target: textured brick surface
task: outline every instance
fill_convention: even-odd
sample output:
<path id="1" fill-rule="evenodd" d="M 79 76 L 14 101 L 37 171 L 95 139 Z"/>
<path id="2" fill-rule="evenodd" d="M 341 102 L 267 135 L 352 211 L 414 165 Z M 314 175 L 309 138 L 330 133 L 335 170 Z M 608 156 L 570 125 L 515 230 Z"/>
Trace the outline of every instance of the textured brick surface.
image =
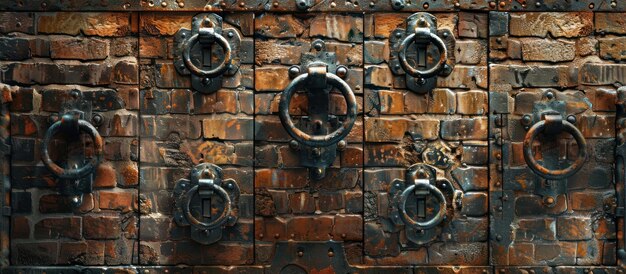
<path id="1" fill-rule="evenodd" d="M 363 125 L 362 121 L 363 91 L 363 15 L 319 14 L 309 17 L 268 13 L 258 14 L 255 23 L 255 114 L 255 167 L 256 213 L 255 236 L 257 247 L 257 263 L 268 263 L 274 257 L 264 251 L 273 247 L 275 242 L 288 240 L 307 241 L 343 241 L 347 244 L 358 243 L 359 254 L 363 240 L 362 225 L 362 152 Z M 346 80 L 355 94 L 359 108 L 356 124 L 346 139 L 348 144 L 346 149 L 338 153 L 334 163 L 329 167 L 325 178 L 318 180 L 310 178 L 308 168 L 301 168 L 300 153 L 290 148 L 288 143 L 291 139 L 282 126 L 278 117 L 280 93 L 291 81 L 288 75 L 289 65 L 301 64 L 301 54 L 315 51 L 310 44 L 317 39 L 324 40 L 327 51 L 336 53 L 337 64 L 347 66 L 349 70 Z M 308 115 L 309 98 L 303 93 L 297 93 L 291 100 L 289 112 L 294 117 Z M 327 102 L 319 102 L 319 104 L 328 104 L 331 114 L 346 115 L 345 99 L 334 91 Z M 298 120 L 297 126 L 305 126 L 306 122 Z M 362 259 L 358 256 L 353 259 L 358 261 Z M 326 122 L 324 127 L 332 128 Z"/>
<path id="2" fill-rule="evenodd" d="M 365 68 L 366 76 L 365 96 L 367 100 L 365 126 L 364 216 L 365 220 L 364 239 L 364 263 L 368 265 L 437 265 L 441 264 L 488 265 L 488 240 L 483 230 L 488 227 L 488 216 L 486 184 L 487 178 L 471 171 L 475 169 L 486 169 L 486 163 L 483 149 L 487 147 L 488 104 L 486 80 L 487 57 L 485 53 L 487 42 L 487 14 L 464 12 L 462 13 L 436 13 L 439 29 L 449 29 L 456 37 L 456 47 L 449 52 L 454 53 L 456 66 L 449 77 L 437 77 L 437 88 L 425 94 L 417 94 L 404 88 L 405 76 L 393 74 L 389 64 L 389 51 L 372 52 L 371 58 L 366 58 Z M 427 152 L 440 151 L 450 158 L 450 165 L 436 167 L 438 178 L 449 180 L 457 194 L 447 196 L 448 201 L 447 219 L 433 229 L 434 239 L 428 238 L 423 246 L 407 241 L 408 230 L 405 226 L 392 224 L 388 212 L 390 205 L 398 202 L 389 196 L 391 181 L 404 178 L 406 168 L 415 163 L 434 164 Z M 405 18 L 410 14 L 388 13 L 366 14 L 366 21 L 371 21 L 375 27 L 375 32 L 365 37 L 366 45 L 379 45 L 378 50 L 391 47 L 388 37 L 394 29 L 405 27 Z M 460 198 L 461 207 L 452 206 L 451 201 Z"/>
<path id="3" fill-rule="evenodd" d="M 251 60 L 247 60 L 243 54 L 252 51 L 252 38 L 248 29 L 253 23 L 253 14 L 247 13 L 223 16 L 223 28 L 236 30 L 242 38 L 242 49 L 233 53 L 242 63 L 236 75 L 222 77 L 222 88 L 211 94 L 203 94 L 192 89 L 189 75 L 181 75 L 173 68 L 174 35 L 181 28 L 191 29 L 193 13 L 155 13 L 143 14 L 139 23 L 140 91 L 142 119 L 141 126 L 141 195 L 140 199 L 141 217 L 139 259 L 140 264 L 157 265 L 189 264 L 194 265 L 243 265 L 253 263 L 253 169 L 253 110 L 252 91 L 254 79 Z M 180 226 L 173 220 L 174 208 L 172 191 L 178 179 L 189 179 L 189 170 L 202 162 L 215 164 L 223 168 L 225 178 L 234 179 L 241 190 L 240 202 L 234 205 L 239 217 L 236 225 L 224 228 L 221 240 L 213 245 L 203 245 L 192 240 L 189 226 Z M 161 64 L 155 69 L 154 63 Z"/>
<path id="4" fill-rule="evenodd" d="M 11 24 L 3 20 L 0 42 L 8 48 L 0 54 L 4 66 L 11 71 L 3 74 L 0 81 L 13 86 L 7 91 L 18 100 L 12 108 L 11 135 L 15 150 L 12 159 L 12 173 L 14 208 L 12 237 L 21 240 L 11 243 L 11 263 L 17 265 L 44 265 L 67 264 L 92 265 L 116 265 L 136 263 L 137 229 L 138 215 L 134 206 L 137 195 L 138 169 L 138 103 L 138 59 L 136 54 L 114 54 L 112 46 L 122 39 L 130 45 L 137 43 L 137 32 L 132 26 L 135 17 L 128 13 L 83 13 L 57 12 L 53 13 L 36 13 L 2 14 L 7 18 L 14 18 Z M 72 89 L 78 89 L 91 104 L 94 112 L 101 114 L 104 119 L 102 125 L 97 128 L 105 143 L 105 156 L 94 177 L 94 193 L 84 195 L 82 204 L 74 208 L 69 202 L 69 198 L 57 193 L 59 181 L 42 165 L 40 148 L 43 136 L 50 125 L 48 117 L 57 114 Z M 49 145 L 53 159 L 61 164 L 72 150 L 65 150 L 71 146 L 58 134 Z M 78 147 L 84 147 L 89 156 L 91 146 L 89 138 L 82 138 Z M 31 34 L 26 38 L 20 38 L 25 34 Z"/>
<path id="5" fill-rule="evenodd" d="M 616 230 L 616 220 L 612 215 L 615 191 L 612 181 L 613 165 L 599 154 L 614 155 L 615 111 L 611 106 L 617 101 L 612 98 L 616 85 L 624 82 L 623 66 L 617 63 L 622 59 L 619 31 L 613 26 L 619 21 L 613 14 L 584 12 L 522 13 L 502 13 L 497 16 L 509 19 L 492 22 L 498 29 L 509 29 L 509 32 L 499 32 L 490 38 L 490 56 L 494 61 L 490 65 L 490 97 L 500 99 L 491 101 L 490 107 L 493 111 L 491 133 L 491 153 L 490 212 L 493 221 L 490 225 L 492 241 L 492 262 L 497 265 L 596 265 L 615 261 L 615 252 L 603 253 L 603 247 L 615 245 L 616 237 L 607 231 L 605 224 L 610 223 L 610 231 Z M 527 167 L 523 154 L 523 142 L 526 131 L 520 122 L 524 115 L 533 113 L 534 103 L 547 100 L 546 93 L 552 93 L 556 100 L 564 100 L 566 115 L 576 116 L 575 125 L 586 139 L 588 159 L 580 171 L 568 179 L 549 182 L 535 174 Z M 560 157 L 561 169 L 575 158 L 578 147 L 572 139 L 561 133 L 556 141 L 544 135 L 533 145 L 534 157 L 546 159 Z M 510 21 L 504 28 L 500 24 Z"/>

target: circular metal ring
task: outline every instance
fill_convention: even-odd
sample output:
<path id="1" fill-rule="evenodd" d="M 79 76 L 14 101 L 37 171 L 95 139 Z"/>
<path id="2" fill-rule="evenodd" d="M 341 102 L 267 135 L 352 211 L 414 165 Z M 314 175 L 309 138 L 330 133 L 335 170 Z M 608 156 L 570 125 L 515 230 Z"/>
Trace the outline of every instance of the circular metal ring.
<path id="1" fill-rule="evenodd" d="M 532 145 L 538 134 L 544 131 L 546 122 L 542 120 L 533 125 L 528 131 L 523 142 L 524 158 L 529 168 L 538 175 L 546 179 L 555 180 L 560 180 L 571 176 L 577 172 L 583 165 L 587 158 L 586 147 L 586 141 L 580 131 L 570 122 L 563 120 L 563 130 L 571 134 L 577 143 L 578 147 L 578 155 L 576 161 L 568 167 L 563 169 L 553 170 L 541 166 L 534 157 L 532 153 Z"/>
<path id="2" fill-rule="evenodd" d="M 279 105 L 279 114 L 281 122 L 283 126 L 289 135 L 299 142 L 306 145 L 314 147 L 325 147 L 336 143 L 345 138 L 351 130 L 356 120 L 357 110 L 357 103 L 353 92 L 348 84 L 339 77 L 331 73 L 326 73 L 326 77 L 328 84 L 339 89 L 345 99 L 347 106 L 347 120 L 339 127 L 334 131 L 326 135 L 310 135 L 295 127 L 294 123 L 289 114 L 289 106 L 293 93 L 300 89 L 305 88 L 306 80 L 309 74 L 305 73 L 295 78 L 282 93 Z"/>
<path id="3" fill-rule="evenodd" d="M 91 137 L 94 142 L 94 155 L 86 165 L 76 169 L 66 169 L 62 168 L 55 163 L 53 161 L 50 157 L 48 147 L 48 143 L 52 140 L 53 136 L 60 131 L 62 121 L 58 121 L 52 124 L 45 134 L 42 146 L 42 162 L 53 174 L 62 179 L 79 179 L 93 173 L 103 157 L 103 142 L 102 138 L 95 127 L 94 127 L 87 121 L 80 119 L 78 122 L 79 130 L 87 133 Z"/>
<path id="4" fill-rule="evenodd" d="M 221 34 L 215 33 L 215 39 L 218 45 L 222 47 L 224 51 L 224 58 L 222 62 L 216 67 L 210 70 L 203 70 L 194 65 L 191 60 L 191 56 L 190 52 L 197 42 L 198 43 L 199 34 L 196 34 L 190 37 L 183 45 L 183 61 L 185 65 L 189 70 L 192 74 L 202 77 L 209 77 L 211 78 L 216 77 L 224 73 L 228 68 L 232 61 L 231 54 L 231 50 L 230 46 L 228 42 Z"/>
<path id="5" fill-rule="evenodd" d="M 398 205 L 400 217 L 405 224 L 417 230 L 420 229 L 429 229 L 434 227 L 443 221 L 446 211 L 447 203 L 444 194 L 435 186 L 429 183 L 423 182 L 418 182 L 411 185 L 404 190 L 401 194 L 400 200 Z M 422 188 L 427 189 L 430 193 L 434 194 L 435 198 L 439 201 L 440 205 L 439 210 L 435 216 L 428 221 L 420 222 L 414 219 L 409 216 L 406 210 L 406 204 L 408 199 L 410 195 L 416 188 Z"/>
<path id="6" fill-rule="evenodd" d="M 198 191 L 198 185 L 193 186 L 192 188 L 188 190 L 186 194 L 185 203 L 183 208 L 183 212 L 188 222 L 193 226 L 200 229 L 213 229 L 218 227 L 222 225 L 227 221 L 229 216 L 231 212 L 231 206 L 232 202 L 227 192 L 221 187 L 215 184 L 211 184 L 212 189 L 224 200 L 224 209 L 221 213 L 219 217 L 208 223 L 202 222 L 194 217 L 191 213 L 190 206 L 193 195 L 195 193 Z"/>
<path id="7" fill-rule="evenodd" d="M 436 34 L 431 32 L 427 29 L 418 28 L 416 32 L 412 33 L 403 40 L 398 50 L 399 54 L 399 58 L 400 64 L 406 73 L 416 78 L 429 78 L 435 76 L 443 69 L 448 57 L 448 53 L 445 44 L 442 39 L 437 36 Z M 409 45 L 414 42 L 418 35 L 427 37 L 438 49 L 440 54 L 439 60 L 437 64 L 431 68 L 423 71 L 417 69 L 411 66 L 408 62 L 406 56 L 406 51 Z"/>

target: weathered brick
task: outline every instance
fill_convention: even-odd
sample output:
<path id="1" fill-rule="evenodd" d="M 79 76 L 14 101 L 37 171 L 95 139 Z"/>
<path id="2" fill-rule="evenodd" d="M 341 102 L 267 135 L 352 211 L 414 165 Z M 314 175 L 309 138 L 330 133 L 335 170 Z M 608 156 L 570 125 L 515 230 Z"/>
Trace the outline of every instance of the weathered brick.
<path id="1" fill-rule="evenodd" d="M 75 36 L 82 33 L 88 36 L 119 37 L 130 35 L 131 31 L 130 17 L 129 13 L 113 13 L 91 12 L 58 12 L 39 15 L 37 23 L 37 29 L 39 33 L 60 34 L 67 34 Z"/>
<path id="2" fill-rule="evenodd" d="M 615 126 L 611 126 L 615 124 L 615 117 L 607 115 L 595 115 L 591 116 L 585 115 L 580 117 L 578 126 L 582 133 L 585 138 L 611 138 L 615 133 Z"/>
<path id="3" fill-rule="evenodd" d="M 584 63 L 581 68 L 580 75 L 581 83 L 587 85 L 611 85 L 615 83 L 626 83 L 626 64 L 614 64 L 592 63 Z"/>
<path id="4" fill-rule="evenodd" d="M 165 40 L 159 37 L 141 36 L 138 41 L 139 47 L 139 56 L 143 58 L 167 58 L 167 44 Z M 131 52 L 128 50 L 124 50 L 122 51 Z"/>
<path id="5" fill-rule="evenodd" d="M 288 67 L 282 67 L 266 66 L 264 67 L 259 67 L 255 68 L 254 72 L 255 82 L 255 90 L 260 92 L 265 91 L 283 91 L 291 81 L 288 75 Z"/>
<path id="6" fill-rule="evenodd" d="M 439 126 L 438 128 L 439 120 L 429 119 L 423 119 L 415 120 L 403 118 L 365 118 L 365 128 L 369 129 L 365 133 L 365 140 L 369 142 L 400 142 L 408 132 L 423 139 L 432 140 L 438 138 Z"/>
<path id="7" fill-rule="evenodd" d="M 47 194 L 49 195 L 44 195 L 40 197 L 39 204 L 39 211 L 42 213 L 68 213 L 72 212 L 72 207 L 70 202 L 68 198 L 64 196 L 56 194 Z"/>
<path id="8" fill-rule="evenodd" d="M 385 65 L 369 65 L 371 66 L 366 66 L 365 71 L 365 84 L 369 86 L 374 86 L 378 87 L 389 88 L 393 86 L 393 76 L 390 69 Z"/>
<path id="9" fill-rule="evenodd" d="M 621 34 L 626 34 L 626 30 L 624 26 L 626 23 L 626 13 L 599 12 L 594 14 L 595 16 L 595 28 L 596 32 L 604 33 Z"/>
<path id="10" fill-rule="evenodd" d="M 295 41 L 267 41 L 257 40 L 255 43 L 255 63 L 259 65 L 268 64 L 275 64 L 292 65 L 299 64 L 302 53 L 308 52 L 310 48 L 310 43 Z M 262 79 L 257 79 L 257 81 Z"/>
<path id="11" fill-rule="evenodd" d="M 20 38 L 0 37 L 0 47 L 4 48 L 0 53 L 0 60 L 8 60 L 19 61 L 31 58 L 30 43 L 28 39 Z"/>
<path id="12" fill-rule="evenodd" d="M 345 42 L 363 42 L 363 18 L 358 15 L 324 14 L 320 14 L 311 21 L 309 29 L 309 35 L 312 37 L 322 37 L 334 39 Z"/>
<path id="13" fill-rule="evenodd" d="M 473 66 L 457 65 L 449 76 L 445 77 L 437 77 L 437 87 L 442 88 L 487 88 L 487 68 L 484 66 Z"/>
<path id="14" fill-rule="evenodd" d="M 479 38 L 486 38 L 488 34 L 488 21 L 487 14 L 483 13 L 477 13 L 459 12 L 458 34 L 460 37 Z"/>
<path id="15" fill-rule="evenodd" d="M 316 208 L 315 203 L 315 198 L 310 194 L 306 192 L 297 192 L 289 195 L 289 202 L 290 208 L 292 213 L 297 214 L 307 213 L 309 214 L 315 212 Z"/>
<path id="16" fill-rule="evenodd" d="M 104 251 L 105 243 L 96 241 L 88 241 L 84 242 L 70 242 L 60 243 L 59 252 L 59 264 L 74 264 L 97 265 L 101 265 L 105 263 L 104 258 Z"/>
<path id="17" fill-rule="evenodd" d="M 483 118 L 461 118 L 463 119 L 451 120 L 446 120 L 441 122 L 441 137 L 446 140 L 485 140 L 487 137 L 487 131 L 488 123 L 487 119 Z"/>
<path id="18" fill-rule="evenodd" d="M 535 241 L 539 240 L 552 241 L 556 240 L 556 229 L 555 220 L 550 218 L 545 218 L 543 219 L 540 218 L 536 219 L 520 219 L 517 223 L 517 229 L 515 230 L 516 240 L 519 241 Z"/>
<path id="19" fill-rule="evenodd" d="M 301 188 L 305 187 L 308 183 L 308 172 L 304 169 L 256 169 L 255 172 L 255 187 L 259 188 L 264 187 L 276 189 L 289 188 Z"/>
<path id="20" fill-rule="evenodd" d="M 524 61 L 540 61 L 555 62 L 572 61 L 576 55 L 575 43 L 570 41 L 562 40 L 534 39 L 523 39 L 521 41 L 522 57 Z"/>
<path id="21" fill-rule="evenodd" d="M 138 66 L 136 62 L 132 61 L 119 61 L 114 67 L 112 72 L 113 82 L 120 84 L 138 84 Z"/>
<path id="22" fill-rule="evenodd" d="M 215 138 L 222 140 L 252 140 L 253 134 L 253 119 L 249 117 L 224 117 L 221 119 L 214 118 L 210 119 L 205 119 L 202 121 L 203 129 L 203 136 L 208 139 Z"/>
<path id="23" fill-rule="evenodd" d="M 116 239 L 120 237 L 121 231 L 121 223 L 119 217 L 105 216 L 83 216 L 83 234 L 86 239 L 95 239 L 99 240 L 110 239 Z"/>
<path id="24" fill-rule="evenodd" d="M 280 14 L 264 13 L 255 18 L 255 34 L 270 38 L 294 38 L 301 35 L 304 31 L 305 27 L 301 21 L 296 18 L 291 14 Z"/>
<path id="25" fill-rule="evenodd" d="M 591 229 L 591 219 L 585 217 L 574 216 L 570 217 L 561 217 L 557 218 L 556 227 L 557 236 L 558 236 L 560 240 L 586 240 L 590 239 L 593 235 L 593 231 Z"/>
<path id="26" fill-rule="evenodd" d="M 53 239 L 68 238 L 76 240 L 80 240 L 82 238 L 81 233 L 81 217 L 55 217 L 53 218 L 49 218 L 43 219 L 36 223 L 34 227 L 34 237 L 37 239 Z"/>
<path id="27" fill-rule="evenodd" d="M 34 22 L 35 14 L 28 12 L 4 12 L 0 14 L 0 33 L 4 33 L 19 32 L 33 34 L 34 32 Z"/>
<path id="28" fill-rule="evenodd" d="M 11 257 L 12 255 L 12 263 L 20 265 L 53 265 L 57 263 L 58 247 L 58 242 L 37 242 L 35 243 L 16 243 L 12 248 Z"/>
<path id="29" fill-rule="evenodd" d="M 109 52 L 109 42 L 103 39 L 91 38 L 56 37 L 50 40 L 50 57 L 54 59 L 67 59 L 90 60 L 98 60 L 107 59 Z"/>
<path id="30" fill-rule="evenodd" d="M 600 57 L 604 59 L 621 61 L 626 60 L 626 37 L 615 37 L 613 38 L 604 38 L 598 39 L 600 52 Z"/>
<path id="31" fill-rule="evenodd" d="M 577 68 L 573 66 L 558 65 L 556 66 L 529 66 L 507 65 L 491 65 L 490 70 L 491 79 L 491 84 L 497 88 L 505 88 L 538 87 L 572 87 L 578 84 Z"/>
<path id="32" fill-rule="evenodd" d="M 385 42 L 379 41 L 366 41 L 364 44 L 364 61 L 368 64 L 378 64 L 382 63 L 388 59 L 389 55 L 389 48 Z"/>
<path id="33" fill-rule="evenodd" d="M 478 64 L 484 62 L 486 59 L 486 44 L 484 41 L 468 40 L 461 41 L 456 41 L 454 53 L 455 55 L 455 61 L 458 63 L 472 65 Z"/>
<path id="34" fill-rule="evenodd" d="M 453 114 L 456 109 L 457 102 L 455 93 L 449 89 L 434 89 L 431 93 L 432 97 L 429 103 L 428 113 L 447 114 Z"/>
<path id="35" fill-rule="evenodd" d="M 589 12 L 555 12 L 551 13 L 510 13 L 510 34 L 514 36 L 530 36 L 545 37 L 549 34 L 553 37 L 563 37 L 570 38 L 590 35 L 593 30 L 593 13 Z"/>
<path id="36" fill-rule="evenodd" d="M 99 208 L 102 209 L 115 210 L 119 210 L 122 212 L 130 212 L 134 203 L 135 203 L 133 193 L 127 192 L 119 192 L 101 191 L 98 193 L 99 201 Z"/>
<path id="37" fill-rule="evenodd" d="M 13 239 L 28 239 L 30 236 L 30 231 L 31 231 L 29 219 L 25 216 L 13 216 L 11 219 L 11 230 L 10 237 Z"/>
<path id="38" fill-rule="evenodd" d="M 488 211 L 488 198 L 486 193 L 469 192 L 464 194 L 462 200 L 463 206 L 460 213 L 470 216 L 481 216 L 485 215 Z"/>

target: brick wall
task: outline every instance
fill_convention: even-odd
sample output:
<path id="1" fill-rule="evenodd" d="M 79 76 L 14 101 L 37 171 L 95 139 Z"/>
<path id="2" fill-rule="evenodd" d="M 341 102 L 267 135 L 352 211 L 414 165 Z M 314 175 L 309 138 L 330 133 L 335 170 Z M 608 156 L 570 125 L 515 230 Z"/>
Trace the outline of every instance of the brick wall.
<path id="1" fill-rule="evenodd" d="M 190 76 L 181 75 L 174 69 L 174 34 L 181 28 L 191 29 L 192 19 L 195 13 L 144 13 L 139 18 L 139 57 L 141 61 L 140 71 L 142 128 L 141 133 L 141 185 L 140 205 L 141 211 L 140 264 L 162 265 L 190 264 L 194 265 L 217 264 L 231 265 L 252 264 L 253 257 L 253 91 L 254 77 L 252 67 L 253 33 L 253 13 L 225 14 L 223 29 L 233 29 L 242 37 L 241 48 L 235 55 L 242 63 L 235 76 L 224 76 L 221 89 L 211 95 L 192 91 Z M 178 179 L 188 179 L 190 169 L 201 162 L 216 164 L 223 168 L 224 179 L 234 179 L 242 192 L 237 206 L 239 219 L 236 226 L 225 227 L 221 241 L 210 245 L 203 245 L 190 239 L 190 226 L 178 226 L 173 220 L 174 202 L 172 191 Z"/>
<path id="2" fill-rule="evenodd" d="M 495 265 L 584 265 L 615 264 L 616 235 L 614 170 L 615 118 L 616 85 L 623 80 L 618 71 L 624 66 L 616 64 L 620 59 L 618 42 L 625 29 L 614 26 L 615 14 L 582 12 L 562 13 L 491 13 L 490 60 L 490 85 L 493 119 L 507 120 L 504 124 L 495 122 L 491 135 L 496 141 L 491 143 L 493 167 L 500 171 L 491 182 L 493 252 L 492 260 Z M 538 195 L 537 191 L 546 187 L 550 183 L 534 174 L 526 165 L 522 154 L 525 131 L 520 121 L 523 115 L 533 111 L 533 102 L 546 100 L 549 91 L 557 100 L 565 100 L 568 115 L 576 115 L 576 125 L 587 141 L 588 160 L 578 173 L 566 180 L 553 181 L 554 189 L 563 186 L 551 206 L 546 196 Z M 562 163 L 563 168 L 576 158 L 578 146 L 568 134 L 561 134 L 556 142 L 542 138 L 532 146 L 539 158 L 554 155 L 568 160 Z"/>
<path id="3" fill-rule="evenodd" d="M 389 50 L 392 46 L 388 39 L 396 28 L 405 28 L 405 19 L 412 13 L 380 13 L 366 15 L 365 70 L 365 115 L 365 208 L 365 259 L 367 264 L 382 265 L 423 265 L 434 264 L 487 265 L 488 261 L 487 229 L 488 225 L 487 211 L 487 109 L 487 13 L 436 13 L 438 29 L 449 29 L 456 38 L 456 48 L 448 50 L 456 65 L 450 76 L 437 78 L 437 88 L 425 94 L 418 94 L 407 89 L 404 75 L 395 75 L 391 70 Z M 438 179 L 447 179 L 451 182 L 453 190 L 462 193 L 448 197 L 447 219 L 435 229 L 436 238 L 427 240 L 425 245 L 417 245 L 407 240 L 405 227 L 393 225 L 389 211 L 389 205 L 397 202 L 388 194 L 394 179 L 404 179 L 407 167 L 416 163 L 433 165 L 436 169 Z M 437 164 L 427 153 L 440 152 L 450 160 L 445 164 Z M 454 205 L 454 198 L 461 199 L 461 206 Z"/>
<path id="4" fill-rule="evenodd" d="M 1 265 L 12 265 L 15 272 L 24 270 L 20 266 L 47 265 L 121 266 L 106 271 L 137 271 L 124 265 L 138 265 L 146 273 L 196 272 L 201 273 L 271 273 L 271 262 L 283 263 L 295 254 L 275 254 L 276 246 L 311 241 L 339 241 L 355 272 L 485 273 L 497 268 L 504 272 L 571 273 L 574 265 L 615 271 L 623 229 L 615 212 L 625 202 L 616 193 L 624 183 L 614 178 L 616 127 L 616 89 L 626 83 L 623 13 L 581 12 L 489 12 L 485 9 L 507 9 L 519 2 L 461 1 L 453 10 L 446 1 L 413 4 L 402 12 L 392 12 L 385 2 L 362 3 L 350 1 L 336 5 L 317 5 L 306 13 L 272 13 L 297 9 L 284 3 L 229 2 L 222 7 L 239 11 L 221 13 L 225 28 L 231 28 L 243 39 L 234 57 L 242 64 L 234 75 L 223 77 L 219 91 L 206 95 L 193 90 L 190 76 L 176 72 L 174 35 L 181 28 L 191 29 L 192 18 L 201 11 L 220 5 L 188 2 L 142 1 L 142 12 L 0 12 L 0 139 L 9 138 L 12 152 L 7 160 L 0 157 L 0 174 L 6 175 L 1 203 L 12 211 L 0 224 Z M 355 94 L 359 112 L 347 142 L 321 180 L 312 179 L 277 116 L 280 94 L 291 80 L 288 68 L 300 64 L 303 53 L 314 52 L 312 41 L 323 39 L 328 51 L 337 53 L 337 64 L 348 67 L 347 81 Z M 105 122 L 97 128 L 105 142 L 105 157 L 94 178 L 94 193 L 84 195 L 84 204 L 74 209 L 58 189 L 58 180 L 41 164 L 41 142 L 51 120 L 72 90 L 79 90 Z M 554 183 L 560 191 L 551 205 L 542 194 L 547 183 L 528 168 L 521 152 L 526 131 L 520 122 L 537 101 L 546 101 L 548 91 L 564 102 L 588 145 L 589 160 L 574 177 Z M 236 181 L 242 192 L 235 209 L 239 217 L 235 226 L 225 227 L 221 241 L 207 246 L 191 240 L 191 229 L 175 223 L 173 189 L 178 179 L 188 179 L 190 170 L 199 163 L 213 163 L 223 168 L 225 177 Z M 456 37 L 456 46 L 448 51 L 456 66 L 450 76 L 437 78 L 437 88 L 423 95 L 406 89 L 404 76 L 394 74 L 390 62 L 390 33 L 402 27 L 412 11 L 426 9 L 438 18 L 438 29 L 448 29 Z M 390 185 L 394 179 L 404 179 L 406 168 L 415 163 L 434 166 L 439 178 L 451 184 L 446 219 L 434 229 L 435 236 L 422 245 L 409 242 L 404 226 L 393 225 L 389 217 Z M 554 143 L 542 138 L 532 146 L 537 158 L 561 157 L 564 165 L 575 158 L 578 148 L 571 136 L 563 133 Z M 59 137 L 50 144 L 53 159 L 62 162 L 68 150 L 92 156 L 92 140 L 84 135 L 80 142 L 69 144 Z M 301 91 L 293 96 L 289 112 L 298 126 L 307 127 L 308 97 Z M 346 103 L 335 90 L 328 101 L 332 115 L 346 116 Z M 445 166 L 432 161 L 427 151 L 440 151 L 448 160 Z M 332 261 L 335 254 L 329 250 L 312 263 Z M 16 9 L 35 10 L 32 1 Z M 378 11 L 364 14 L 357 6 Z M 607 5 L 597 5 L 591 9 L 605 9 Z M 58 9 L 60 4 L 52 3 L 49 8 Z M 0 154 L 6 149 L 0 140 Z"/>
<path id="5" fill-rule="evenodd" d="M 359 14 L 335 14 L 299 15 L 264 13 L 257 16 L 255 23 L 255 173 L 256 204 L 255 219 L 256 258 L 258 263 L 269 263 L 273 257 L 274 242 L 291 240 L 302 241 L 344 241 L 349 262 L 360 262 L 363 237 L 362 230 L 362 162 L 362 147 L 363 125 L 362 121 L 363 83 L 362 75 L 363 29 L 363 17 Z M 288 147 L 291 138 L 283 128 L 278 117 L 278 104 L 281 92 L 289 83 L 288 69 L 292 65 L 300 64 L 300 58 L 303 53 L 314 51 L 310 44 L 317 39 L 322 39 L 326 44 L 326 50 L 337 54 L 337 64 L 347 66 L 349 70 L 346 79 L 356 96 L 358 105 L 357 121 L 346 139 L 347 147 L 339 153 L 323 179 L 315 180 L 309 177 L 309 171 L 300 165 L 300 152 Z M 307 115 L 307 98 L 303 92 L 293 95 L 290 106 L 290 114 L 295 117 Z M 339 93 L 333 92 L 328 103 L 332 114 L 346 115 L 346 102 Z M 306 128 L 303 121 L 298 120 L 301 127 Z"/>
<path id="6" fill-rule="evenodd" d="M 136 263 L 137 236 L 138 154 L 138 76 L 136 51 L 137 39 L 132 37 L 137 31 L 137 14 L 125 13 L 60 13 L 2 13 L 1 44 L 3 49 L 0 58 L 4 70 L 0 81 L 6 84 L 12 98 L 11 110 L 11 143 L 13 151 L 11 155 L 11 265 L 54 265 L 58 264 L 113 265 Z M 78 90 L 92 102 L 93 111 L 102 115 L 104 123 L 97 128 L 105 143 L 104 160 L 98 167 L 93 183 L 94 193 L 84 195 L 83 204 L 76 208 L 71 206 L 67 197 L 57 194 L 58 180 L 40 163 L 42 138 L 50 125 L 49 116 L 57 114 L 62 104 L 69 96 L 71 90 Z M 68 144 L 61 138 L 55 138 L 49 146 L 54 160 L 61 161 L 65 159 L 66 149 L 76 148 L 85 149 L 89 158 L 92 142 L 89 137 L 83 136 L 81 144 Z"/>

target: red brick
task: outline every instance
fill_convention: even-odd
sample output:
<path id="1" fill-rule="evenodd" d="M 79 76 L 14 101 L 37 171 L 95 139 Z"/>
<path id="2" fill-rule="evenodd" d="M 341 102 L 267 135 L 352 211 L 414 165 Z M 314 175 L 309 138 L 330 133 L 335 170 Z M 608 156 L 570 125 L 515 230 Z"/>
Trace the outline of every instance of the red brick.
<path id="1" fill-rule="evenodd" d="M 130 212 L 134 203 L 134 195 L 129 192 L 115 192 L 101 191 L 98 193 L 99 199 L 99 209 L 119 210 L 125 213 Z"/>
<path id="2" fill-rule="evenodd" d="M 84 216 L 83 219 L 83 233 L 85 238 L 90 239 L 116 239 L 120 237 L 121 232 L 120 223 L 121 225 L 119 217 L 103 216 Z"/>
<path id="3" fill-rule="evenodd" d="M 61 218 L 47 218 L 42 220 L 35 224 L 34 231 L 34 235 L 36 239 L 53 239 L 68 238 L 77 240 L 81 239 L 81 217 L 63 217 Z"/>
<path id="4" fill-rule="evenodd" d="M 333 240 L 358 241 L 363 240 L 363 217 L 360 215 L 344 215 L 340 214 L 335 216 L 333 230 Z"/>

